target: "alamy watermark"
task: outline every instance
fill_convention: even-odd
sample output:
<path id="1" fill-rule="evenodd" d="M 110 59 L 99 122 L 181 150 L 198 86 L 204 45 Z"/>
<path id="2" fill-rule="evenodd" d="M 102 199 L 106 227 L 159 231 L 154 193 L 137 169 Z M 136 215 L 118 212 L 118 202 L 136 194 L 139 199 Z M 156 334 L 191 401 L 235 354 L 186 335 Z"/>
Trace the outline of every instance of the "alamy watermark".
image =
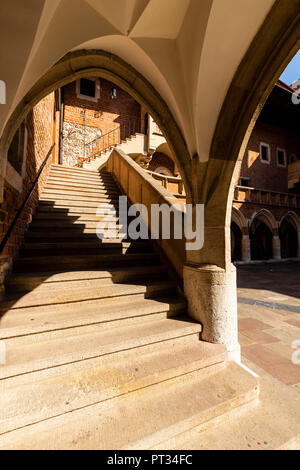
<path id="1" fill-rule="evenodd" d="M 204 204 L 199 204 L 193 205 L 185 203 L 184 208 L 179 204 L 170 205 L 166 204 L 151 204 L 151 214 L 148 213 L 147 207 L 143 204 L 134 204 L 128 207 L 128 203 L 127 196 L 119 196 L 119 211 L 118 216 L 116 209 L 112 206 L 108 208 L 99 205 L 96 214 L 103 219 L 97 225 L 96 233 L 99 239 L 111 238 L 123 240 L 125 237 L 134 240 L 141 239 L 145 240 L 150 239 L 160 239 L 164 240 L 175 239 L 179 240 L 185 238 L 185 246 L 186 250 L 198 250 L 202 248 L 204 243 Z M 151 227 L 150 232 L 147 226 Z M 129 217 L 131 219 L 128 224 Z"/>
<path id="2" fill-rule="evenodd" d="M 292 348 L 295 349 L 295 350 L 292 355 L 291 359 L 293 364 L 296 365 L 300 365 L 300 340 L 294 340 L 291 345 Z"/>
<path id="3" fill-rule="evenodd" d="M 2 80 L 0 80 L 0 104 L 6 104 L 6 85 L 4 81 Z"/>

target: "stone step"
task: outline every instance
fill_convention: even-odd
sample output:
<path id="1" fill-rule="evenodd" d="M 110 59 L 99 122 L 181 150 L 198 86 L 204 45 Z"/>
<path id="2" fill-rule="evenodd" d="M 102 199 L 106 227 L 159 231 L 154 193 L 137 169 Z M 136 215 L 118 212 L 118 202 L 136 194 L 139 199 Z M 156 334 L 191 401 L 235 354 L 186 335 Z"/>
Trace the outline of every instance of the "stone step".
<path id="1" fill-rule="evenodd" d="M 114 182 L 108 184 L 100 181 L 93 184 L 85 182 L 80 183 L 79 180 L 73 183 L 69 182 L 65 182 L 61 178 L 61 182 L 51 182 L 48 178 L 47 183 L 44 187 L 44 190 L 56 189 L 66 191 L 79 191 L 91 192 L 101 190 L 116 192 L 121 192 Z"/>
<path id="2" fill-rule="evenodd" d="M 99 185 L 92 187 L 88 187 L 87 185 L 81 186 L 77 184 L 71 185 L 48 184 L 43 187 L 43 193 L 70 194 L 82 194 L 87 196 L 94 193 L 111 195 L 111 196 L 120 194 L 120 190 L 114 186 Z"/>
<path id="3" fill-rule="evenodd" d="M 47 183 L 56 185 L 79 186 L 84 187 L 89 186 L 95 186 L 97 187 L 102 186 L 106 186 L 114 188 L 117 188 L 118 186 L 115 181 L 111 178 L 92 177 L 76 177 L 70 176 L 66 177 L 58 174 L 53 174 L 51 172 L 47 180 Z"/>
<path id="4" fill-rule="evenodd" d="M 194 335 L 174 340 L 165 341 L 160 345 L 156 344 L 155 349 L 152 345 L 114 354 L 113 361 L 111 355 L 62 366 L 45 371 L 41 371 L 2 381 L 0 385 L 2 406 L 0 426 L 0 435 L 4 433 L 89 406 L 131 392 L 198 370 L 210 368 L 220 369 L 226 356 L 224 347 L 196 341 Z M 33 395 L 37 400 L 32 400 Z"/>
<path id="5" fill-rule="evenodd" d="M 99 173 L 94 175 L 90 174 L 69 174 L 65 172 L 58 170 L 51 169 L 49 173 L 49 177 L 54 178 L 56 178 L 60 180 L 63 179 L 67 181 L 92 181 L 90 182 L 97 181 L 95 182 L 102 181 L 110 181 L 114 182 L 115 181 L 112 175 L 108 173 L 106 174 L 101 174 Z"/>
<path id="6" fill-rule="evenodd" d="M 102 325 L 110 323 L 115 327 L 122 326 L 133 323 L 136 325 L 144 318 L 169 318 L 185 314 L 186 310 L 186 303 L 182 298 L 174 299 L 163 296 L 156 299 L 145 299 L 141 293 L 129 296 L 122 296 L 119 298 L 114 298 L 112 302 L 102 301 L 102 299 L 88 300 L 63 304 L 47 305 L 42 307 L 38 306 L 25 307 L 7 310 L 1 320 L 1 326 L 0 335 L 3 341 L 4 339 L 58 330 L 63 330 L 90 325 Z"/>
<path id="7" fill-rule="evenodd" d="M 78 244 L 80 244 L 90 240 L 97 241 L 98 239 L 96 233 L 95 228 L 86 228 L 78 230 L 75 229 L 71 230 L 68 227 L 64 230 L 59 230 L 51 232 L 46 230 L 36 231 L 29 231 L 26 233 L 25 240 L 34 240 L 39 242 L 48 241 L 55 241 L 56 239 L 60 241 L 68 241 L 77 240 Z M 103 239 L 104 241 L 115 240 L 120 240 L 115 236 L 119 234 L 117 229 L 116 234 L 110 230 L 104 230 L 105 234 L 108 238 Z M 126 237 L 122 240 L 125 242 L 131 242 L 132 240 Z"/>
<path id="8" fill-rule="evenodd" d="M 89 241 L 83 241 L 79 244 L 77 240 L 72 240 L 72 239 L 67 242 L 62 241 L 49 243 L 45 242 L 37 241 L 26 242 L 23 246 L 20 251 L 21 256 L 43 256 L 50 255 L 48 256 L 70 254 L 99 254 L 102 250 L 104 254 L 109 252 L 114 253 L 121 253 L 123 254 L 128 252 L 133 253 L 143 252 L 143 253 L 152 251 L 153 249 L 149 242 L 143 240 L 128 242 L 112 242 L 109 240 L 104 239 L 103 241 L 98 239 Z M 111 243 L 107 243 L 108 240 Z"/>
<path id="9" fill-rule="evenodd" d="M 142 261 L 143 265 L 154 264 L 159 262 L 159 256 L 155 253 L 127 253 L 125 254 L 115 254 L 89 255 L 53 256 L 50 258 L 46 256 L 42 256 L 38 258 L 34 257 L 25 257 L 16 259 L 14 263 L 14 268 L 15 272 L 33 272 L 37 270 L 40 271 L 52 271 L 58 269 L 62 270 L 73 269 L 108 268 L 135 265 Z"/>
<path id="10" fill-rule="evenodd" d="M 95 207 L 81 207 L 71 206 L 59 207 L 56 203 L 52 205 L 52 204 L 48 203 L 44 204 L 39 203 L 35 216 L 39 216 L 40 215 L 44 217 L 51 216 L 55 217 L 55 215 L 64 217 L 67 216 L 96 216 L 96 210 L 99 205 L 96 204 Z M 111 204 L 107 207 L 109 207 L 109 212 L 112 213 L 115 206 Z M 103 214 L 99 216 L 103 218 Z"/>
<path id="11" fill-rule="evenodd" d="M 9 277 L 6 284 L 6 291 L 9 293 L 30 291 L 34 289 L 60 289 L 62 285 L 65 288 L 73 288 L 77 281 L 88 282 L 95 280 L 103 280 L 107 284 L 112 284 L 128 282 L 138 279 L 148 280 L 154 278 L 161 278 L 161 276 L 167 277 L 167 267 L 162 264 L 157 265 L 151 265 L 145 266 L 141 265 L 133 266 L 129 266 L 125 268 L 111 268 L 107 270 L 96 269 L 87 271 L 82 270 L 80 271 L 53 272 L 45 272 L 14 274 Z"/>
<path id="12" fill-rule="evenodd" d="M 80 232 L 82 228 L 92 228 L 96 230 L 97 227 L 105 228 L 108 224 L 108 222 L 102 220 L 94 221 L 89 221 L 83 222 L 79 220 L 69 220 L 67 217 L 61 220 L 51 219 L 33 220 L 30 227 L 30 230 L 35 231 L 41 231 L 51 229 L 51 228 L 59 230 L 76 230 Z M 112 231 L 112 225 L 118 230 L 121 226 L 112 222 L 109 224 Z"/>
<path id="13" fill-rule="evenodd" d="M 108 216 L 102 215 L 96 215 L 96 211 L 93 213 L 89 213 L 85 214 L 85 213 L 78 214 L 70 213 L 63 213 L 51 211 L 37 211 L 35 215 L 33 220 L 37 222 L 43 220 L 41 221 L 48 220 L 54 220 L 58 222 L 61 221 L 67 221 L 70 223 L 76 222 L 79 223 L 91 222 L 93 221 L 98 222 L 104 219 L 113 222 L 119 222 L 119 217 Z"/>
<path id="14" fill-rule="evenodd" d="M 104 169 L 103 168 L 100 172 L 99 170 L 85 171 L 85 169 L 81 168 L 70 167 L 68 168 L 65 167 L 63 168 L 51 166 L 50 171 L 51 173 L 56 172 L 58 172 L 64 175 L 73 175 L 76 177 L 108 177 L 112 178 L 112 174 Z"/>
<path id="15" fill-rule="evenodd" d="M 131 296 L 143 294 L 147 298 L 153 297 L 166 294 L 172 290 L 176 292 L 176 285 L 174 281 L 169 279 L 164 280 L 137 282 L 134 284 L 107 284 L 101 280 L 92 280 L 88 283 L 79 280 L 76 289 L 65 288 L 62 285 L 58 291 L 53 293 L 48 290 L 34 291 L 22 294 L 7 294 L 1 303 L 0 312 L 27 307 L 33 307 L 50 305 L 101 299 L 102 303 L 106 299 L 114 299 L 126 296 Z"/>
<path id="16" fill-rule="evenodd" d="M 5 449 L 120 449 L 151 449 L 162 442 L 175 437 L 196 427 L 203 431 L 211 427 L 217 420 L 224 421 L 239 408 L 247 409 L 258 398 L 258 389 L 257 380 L 248 372 L 234 362 L 229 362 L 225 367 L 200 369 L 125 394 L 75 411 L 71 413 L 66 413 L 14 431 L 0 437 L 0 448 Z"/>
<path id="17" fill-rule="evenodd" d="M 95 175 L 99 175 L 100 173 L 96 170 L 88 170 L 80 168 L 63 166 L 64 165 L 52 164 L 51 165 L 51 170 L 55 170 L 63 172 L 66 174 L 70 174 L 71 173 L 76 174 Z M 109 174 L 108 172 L 102 171 L 101 174 Z"/>
<path id="18" fill-rule="evenodd" d="M 98 207 L 100 211 L 107 210 L 114 210 L 118 209 L 119 203 L 119 198 L 101 197 L 75 197 L 71 199 L 61 196 L 57 198 L 55 197 L 44 197 L 40 199 L 37 211 L 38 213 L 42 210 L 49 209 L 49 210 L 54 209 L 59 213 L 68 215 L 68 212 L 74 207 L 94 207 L 95 214 Z"/>
<path id="19" fill-rule="evenodd" d="M 0 367 L 0 379 L 6 378 L 54 367 L 61 365 L 98 357 L 154 343 L 188 335 L 196 334 L 199 338 L 201 326 L 183 317 L 153 320 L 151 315 L 151 320 L 147 319 L 137 323 L 133 322 L 122 327 L 116 322 L 111 322 L 104 324 L 89 325 L 67 329 L 40 333 L 5 339 L 7 361 L 4 367 Z"/>
<path id="20" fill-rule="evenodd" d="M 64 198 L 57 199 L 47 198 L 41 198 L 39 202 L 39 207 L 38 205 L 39 211 L 43 207 L 52 208 L 57 209 L 55 208 L 61 209 L 84 208 L 97 208 L 101 205 L 105 204 L 105 208 L 110 209 L 117 209 L 118 205 L 118 202 L 114 203 L 113 202 L 105 201 L 101 197 L 93 198 L 82 198 L 78 197 L 78 198 L 74 197 L 74 199 Z"/>
<path id="21" fill-rule="evenodd" d="M 168 441 L 164 441 L 152 450 L 162 450 L 174 449 L 203 451 L 208 450 L 212 451 L 237 450 L 256 451 L 267 450 L 299 450 L 300 444 L 299 398 L 291 389 L 278 380 L 271 380 L 266 376 L 259 377 L 260 391 L 258 403 L 253 403 L 246 411 L 238 409 L 225 420 L 218 420 L 217 425 L 210 427 L 202 432 L 197 427 L 192 430 L 183 433 Z"/>
<path id="22" fill-rule="evenodd" d="M 51 192 L 47 193 L 43 193 L 40 198 L 39 203 L 43 203 L 45 200 L 48 204 L 52 204 L 58 205 L 56 204 L 62 203 L 68 206 L 78 202 L 80 206 L 82 202 L 88 203 L 91 202 L 98 202 L 98 205 L 103 203 L 114 204 L 118 204 L 121 194 L 113 194 L 107 193 L 90 195 L 86 194 L 78 194 L 74 193 L 74 194 L 69 193 L 65 194 L 55 194 Z"/>
<path id="23" fill-rule="evenodd" d="M 100 197 L 105 194 L 111 198 L 118 198 L 121 193 L 116 189 L 114 190 L 102 188 L 96 189 L 88 189 L 72 187 L 70 189 L 62 187 L 63 188 L 59 188 L 51 186 L 45 186 L 42 193 L 42 197 L 54 198 L 58 195 L 64 195 L 70 197 L 71 200 L 73 196 L 97 197 Z"/>
<path id="24" fill-rule="evenodd" d="M 48 177 L 45 187 L 46 188 L 50 187 L 59 189 L 62 188 L 67 190 L 76 189 L 80 190 L 87 189 L 96 190 L 102 188 L 109 190 L 118 190 L 118 188 L 113 181 L 109 182 L 104 182 L 100 180 L 97 182 L 80 182 L 79 180 L 75 181 L 66 181 L 62 178 L 55 179 Z"/>

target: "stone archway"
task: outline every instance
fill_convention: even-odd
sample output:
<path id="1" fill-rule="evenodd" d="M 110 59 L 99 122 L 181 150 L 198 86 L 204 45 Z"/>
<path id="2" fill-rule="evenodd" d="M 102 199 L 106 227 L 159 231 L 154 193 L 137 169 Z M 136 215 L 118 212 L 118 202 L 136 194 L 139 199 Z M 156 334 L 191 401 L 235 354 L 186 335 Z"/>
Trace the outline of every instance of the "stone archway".
<path id="1" fill-rule="evenodd" d="M 225 242 L 209 257 L 203 251 L 199 258 L 198 263 L 205 263 L 210 262 L 227 270 L 231 270 L 230 228 L 231 211 L 234 187 L 246 146 L 260 112 L 278 78 L 300 47 L 300 13 L 298 3 L 291 0 L 283 1 L 277 0 L 274 4 L 239 65 L 231 83 L 219 114 L 207 162 L 200 162 L 198 158 L 193 159 L 193 185 L 198 191 L 194 199 L 205 203 L 208 212 L 212 212 L 206 219 L 206 238 L 213 240 L 217 235 L 215 209 L 218 208 L 218 225 L 219 229 L 218 238 Z M 207 248 L 207 252 L 212 251 L 216 242 L 212 242 Z"/>
<path id="2" fill-rule="evenodd" d="M 187 196 L 191 200 L 192 194 L 190 181 L 191 167 L 191 158 L 184 138 L 181 131 L 167 105 L 160 95 L 148 81 L 130 65 L 114 54 L 101 50 L 78 50 L 67 54 L 49 70 L 38 81 L 25 96 L 17 106 L 7 122 L 0 141 L 0 158 L 6 158 L 7 152 L 14 135 L 29 110 L 43 98 L 54 90 L 80 78 L 89 77 L 101 77 L 111 81 L 122 88 L 143 105 L 153 117 L 164 134 L 179 169 L 186 188 Z"/>
<path id="3" fill-rule="evenodd" d="M 174 166 L 174 161 L 168 156 L 162 152 L 156 151 L 152 156 L 149 166 L 148 170 L 163 174 L 167 176 L 175 176 L 174 172 L 175 164 Z"/>
<path id="4" fill-rule="evenodd" d="M 243 236 L 242 232 L 237 224 L 233 221 L 231 223 L 231 251 L 232 261 L 242 261 L 242 242 Z"/>
<path id="5" fill-rule="evenodd" d="M 185 270 L 186 295 L 193 296 L 193 290 L 187 285 L 190 281 L 204 292 L 198 304 L 191 309 L 193 317 L 209 325 L 204 337 L 229 344 L 229 348 L 233 348 L 233 331 L 237 324 L 236 287 L 236 276 L 231 261 L 230 234 L 230 225 L 234 188 L 246 146 L 260 112 L 278 78 L 300 47 L 300 14 L 298 2 L 291 0 L 276 0 L 237 68 L 220 111 L 208 155 L 194 155 L 192 162 L 193 203 L 203 203 L 206 209 L 205 226 L 205 235 L 206 245 L 202 251 L 187 253 L 187 264 Z M 280 243 L 277 227 L 272 237 L 272 250 L 274 259 L 280 259 Z M 225 304 L 230 297 L 231 307 L 226 309 Z M 212 286 L 212 278 L 218 287 Z M 214 302 L 218 305 L 214 308 L 210 307 Z M 211 317 L 219 320 L 212 323 Z M 222 293 L 217 289 L 222 285 Z M 225 309 L 227 313 L 225 321 L 224 314 Z M 211 283 L 210 289 L 205 287 Z"/>
<path id="6" fill-rule="evenodd" d="M 297 215 L 293 212 L 290 212 L 284 216 L 280 222 L 279 233 L 281 245 L 281 258 L 294 258 L 299 257 L 300 251 L 300 221 Z"/>
<path id="7" fill-rule="evenodd" d="M 232 207 L 231 224 L 231 251 L 232 261 L 237 261 L 250 262 L 250 246 L 248 226 L 247 222 L 244 216 L 240 210 L 234 206 Z M 235 246 L 232 246 L 234 242 Z M 237 247 L 240 245 L 240 248 Z"/>
<path id="8" fill-rule="evenodd" d="M 275 258 L 276 259 L 280 258 L 278 251 L 280 251 L 279 243 L 277 247 L 276 240 L 279 242 L 278 231 L 278 227 L 274 217 L 270 211 L 263 209 L 252 216 L 249 233 L 250 237 L 251 260 L 267 260 Z"/>
<path id="9" fill-rule="evenodd" d="M 272 233 L 268 226 L 263 222 L 256 220 L 253 224 L 251 228 L 250 236 L 251 246 L 251 258 L 254 260 L 267 260 L 272 259 Z"/>

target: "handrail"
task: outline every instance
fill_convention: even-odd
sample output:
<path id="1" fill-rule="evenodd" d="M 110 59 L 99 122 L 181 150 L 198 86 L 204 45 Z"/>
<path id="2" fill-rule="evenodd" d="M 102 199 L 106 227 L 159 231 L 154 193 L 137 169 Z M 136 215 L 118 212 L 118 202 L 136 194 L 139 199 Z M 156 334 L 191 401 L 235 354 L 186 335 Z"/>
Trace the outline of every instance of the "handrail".
<path id="1" fill-rule="evenodd" d="M 15 226 L 17 221 L 23 210 L 28 200 L 31 195 L 36 184 L 49 158 L 55 145 L 55 142 L 50 148 L 33 182 L 31 187 L 26 196 L 22 204 L 18 210 L 4 237 L 0 244 L 0 253 L 2 253 L 3 249 L 4 249 L 9 238 Z"/>
<path id="2" fill-rule="evenodd" d="M 89 154 L 86 158 L 88 159 L 96 156 L 96 152 L 93 156 L 93 151 L 95 146 L 100 147 L 96 149 L 101 153 L 116 143 L 114 140 L 110 143 L 110 136 L 113 135 L 113 137 L 118 130 L 119 132 L 119 138 L 117 143 L 120 143 L 122 139 L 121 138 L 122 132 L 124 129 L 124 138 L 128 138 L 129 136 L 134 134 L 138 132 L 144 119 L 139 118 L 139 119 L 130 120 L 126 122 L 121 124 L 117 127 L 106 133 L 97 137 L 91 141 L 86 144 L 86 147 L 92 146 L 91 150 L 88 150 Z M 105 145 L 105 138 L 107 141 L 107 145 Z M 101 146 L 101 139 L 102 141 L 102 149 Z M 125 132 L 127 128 L 127 133 Z"/>
<path id="3" fill-rule="evenodd" d="M 124 129 L 127 125 L 129 129 L 132 122 L 136 123 L 140 123 L 145 120 L 144 119 L 138 118 L 137 119 L 131 120 L 130 120 L 127 122 L 119 125 L 119 126 L 104 134 L 102 134 L 86 144 L 87 145 L 89 145 L 99 140 L 100 140 L 109 134 L 113 133 L 117 130 L 124 126 Z M 135 129 L 135 126 L 134 127 Z"/>

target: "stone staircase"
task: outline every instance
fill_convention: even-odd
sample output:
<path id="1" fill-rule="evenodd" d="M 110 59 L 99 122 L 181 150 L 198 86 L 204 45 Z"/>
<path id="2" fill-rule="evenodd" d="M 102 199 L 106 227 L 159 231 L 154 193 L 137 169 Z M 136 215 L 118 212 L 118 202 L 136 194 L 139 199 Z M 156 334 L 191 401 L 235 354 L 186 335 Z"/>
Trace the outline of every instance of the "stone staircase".
<path id="1" fill-rule="evenodd" d="M 147 157 L 146 146 L 147 148 L 146 139 L 146 135 L 140 133 L 136 133 L 118 143 L 112 145 L 93 157 L 82 159 L 81 164 L 82 168 L 90 170 L 98 170 L 102 169 L 105 165 L 113 149 L 118 149 L 122 151 L 127 154 L 132 154 L 141 155 L 145 154 L 144 158 L 149 160 L 149 157 Z"/>
<path id="2" fill-rule="evenodd" d="M 6 344 L 6 364 L 0 367 L 0 449 L 89 449 L 154 448 L 199 426 L 204 430 L 226 419 L 236 408 L 245 409 L 258 398 L 257 380 L 237 364 L 226 360 L 226 352 L 223 346 L 200 341 L 201 325 L 193 322 L 186 316 L 186 302 L 150 242 L 109 239 L 101 241 L 95 236 L 96 225 L 102 219 L 95 214 L 99 204 L 104 211 L 116 207 L 120 191 L 109 173 L 67 168 L 53 165 L 20 254 L 14 265 L 14 271 L 7 283 L 7 294 L 0 309 L 0 338 Z"/>

